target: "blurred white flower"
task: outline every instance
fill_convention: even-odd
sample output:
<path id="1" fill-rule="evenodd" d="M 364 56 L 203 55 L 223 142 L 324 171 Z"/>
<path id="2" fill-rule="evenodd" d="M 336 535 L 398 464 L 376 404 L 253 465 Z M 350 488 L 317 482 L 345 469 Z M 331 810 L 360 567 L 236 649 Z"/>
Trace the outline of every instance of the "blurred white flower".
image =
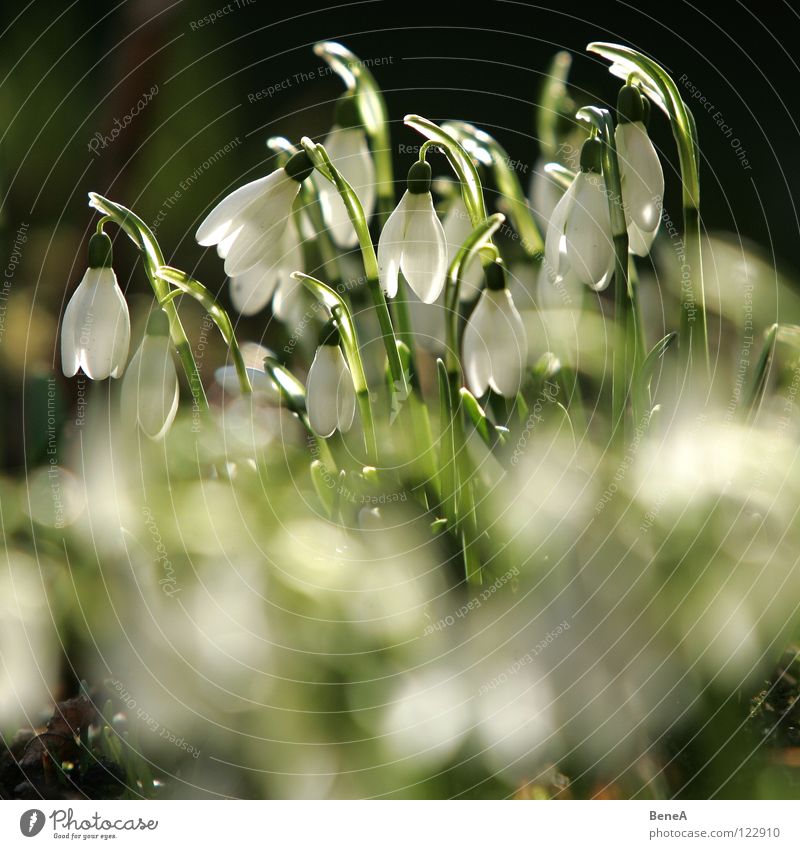
<path id="1" fill-rule="evenodd" d="M 347 432 L 352 425 L 355 414 L 356 398 L 351 374 L 339 345 L 339 334 L 333 322 L 327 322 L 320 335 L 320 343 L 308 373 L 306 392 L 307 411 L 310 424 L 315 433 L 322 437 L 330 437 L 337 428 L 341 432 Z"/>
<path id="2" fill-rule="evenodd" d="M 664 179 L 662 167 L 655 149 L 643 122 L 642 96 L 635 86 L 625 86 L 621 89 L 618 101 L 619 122 L 615 132 L 625 216 L 631 252 L 642 257 L 648 253 L 659 226 L 664 189 Z"/>
<path id="3" fill-rule="evenodd" d="M 89 266 L 66 308 L 61 329 L 62 368 L 66 377 L 73 377 L 81 368 L 89 379 L 102 380 L 110 376 L 117 378 L 123 373 L 130 343 L 130 323 L 128 307 L 113 270 L 111 240 L 104 232 L 92 235 L 89 246 Z"/>
<path id="4" fill-rule="evenodd" d="M 335 123 L 324 142 L 324 146 L 333 164 L 359 196 L 367 221 L 374 210 L 376 196 L 375 168 L 353 94 L 344 96 L 337 103 Z M 354 247 L 358 239 L 346 208 L 335 186 L 326 179 L 320 177 L 315 179 L 323 214 L 334 242 L 341 247 Z"/>
<path id="5" fill-rule="evenodd" d="M 527 357 L 527 341 L 522 319 L 506 286 L 505 271 L 498 262 L 486 268 L 487 285 L 470 317 L 464 332 L 463 345 L 463 365 L 468 386 L 471 392 L 477 397 L 484 395 L 488 388 L 505 397 L 514 397 L 519 390 Z"/>
<path id="6" fill-rule="evenodd" d="M 301 182 L 311 174 L 313 167 L 305 151 L 300 151 L 292 156 L 283 168 L 278 169 L 265 177 L 249 183 L 230 194 L 212 209 L 197 230 L 196 241 L 203 246 L 216 245 L 219 256 L 225 260 L 225 273 L 233 279 L 252 269 L 258 264 L 270 268 L 280 261 L 284 249 L 282 237 L 289 220 L 293 203 L 298 193 Z"/>
<path id="7" fill-rule="evenodd" d="M 546 236 L 545 259 L 551 274 L 562 279 L 572 272 L 582 283 L 599 292 L 609 284 L 614 268 L 615 253 L 611 229 L 606 184 L 600 172 L 601 141 L 589 138 L 584 144 L 581 155 L 581 169 L 553 212 Z"/>
<path id="8" fill-rule="evenodd" d="M 456 193 L 444 217 L 442 224 L 448 248 L 448 267 L 452 262 L 461 246 L 471 234 L 473 229 L 467 208 L 460 193 Z M 475 255 L 471 260 L 462 274 L 459 296 L 460 301 L 465 302 L 472 301 L 479 293 L 483 278 L 483 273 L 479 257 Z"/>
<path id="9" fill-rule="evenodd" d="M 546 157 L 540 157 L 536 162 L 532 170 L 529 192 L 529 204 L 534 215 L 535 220 L 541 231 L 546 232 L 553 212 L 564 192 L 558 182 L 544 170 L 549 161 Z"/>
<path id="10" fill-rule="evenodd" d="M 447 265 L 447 245 L 443 227 L 436 214 L 430 190 L 431 170 L 427 162 L 416 162 L 409 171 L 407 190 L 386 223 L 379 238 L 378 259 L 382 287 L 389 298 L 395 297 L 398 290 L 398 273 L 401 271 L 411 287 L 424 303 L 434 303 L 444 287 Z"/>
<path id="11" fill-rule="evenodd" d="M 121 410 L 123 422 L 138 426 L 150 439 L 157 440 L 163 438 L 171 426 L 177 412 L 179 400 L 179 382 L 172 355 L 172 344 L 169 334 L 169 321 L 161 309 L 157 309 L 151 314 L 141 345 L 132 358 L 122 383 L 121 398 Z"/>

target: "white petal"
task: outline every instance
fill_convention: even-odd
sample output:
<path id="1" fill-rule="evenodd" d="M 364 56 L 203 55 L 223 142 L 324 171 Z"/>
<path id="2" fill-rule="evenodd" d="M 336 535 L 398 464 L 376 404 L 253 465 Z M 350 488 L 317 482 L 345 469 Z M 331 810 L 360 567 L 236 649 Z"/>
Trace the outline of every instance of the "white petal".
<path id="1" fill-rule="evenodd" d="M 338 386 L 340 375 L 338 358 L 342 354 L 337 346 L 321 345 L 317 350 L 308 373 L 306 388 L 306 404 L 310 424 L 315 433 L 322 437 L 330 437 L 338 425 Z"/>
<path id="2" fill-rule="evenodd" d="M 243 315 L 253 315 L 259 312 L 268 304 L 279 281 L 281 270 L 277 265 L 268 266 L 258 264 L 250 270 L 231 279 L 230 284 L 231 299 L 235 309 Z"/>
<path id="3" fill-rule="evenodd" d="M 218 256 L 223 260 L 226 258 L 231 246 L 235 241 L 241 230 L 241 225 L 230 230 L 228 234 L 218 243 L 216 248 Z"/>
<path id="4" fill-rule="evenodd" d="M 649 252 L 653 241 L 654 241 L 658 228 L 648 232 L 639 228 L 635 222 L 631 220 L 627 225 L 627 229 L 629 241 L 629 249 L 634 255 L 645 257 Z"/>
<path id="5" fill-rule="evenodd" d="M 334 128 L 326 139 L 324 145 L 332 161 L 359 197 L 367 219 L 372 215 L 375 203 L 375 171 L 373 162 L 364 132 L 356 128 Z M 324 215 L 334 241 L 341 247 L 354 247 L 358 240 L 345 206 L 335 187 L 324 178 L 320 178 L 317 183 Z"/>
<path id="6" fill-rule="evenodd" d="M 433 303 L 438 297 L 444 285 L 447 269 L 447 247 L 443 227 L 437 216 L 430 193 L 409 194 L 408 206 L 401 262 L 401 269 L 406 279 L 421 300 L 426 303 Z"/>
<path id="7" fill-rule="evenodd" d="M 281 281 L 275 292 L 272 307 L 273 313 L 278 319 L 286 324 L 298 324 L 302 317 L 305 305 L 304 290 L 303 284 L 291 278 L 287 277 Z"/>
<path id="8" fill-rule="evenodd" d="M 249 270 L 258 263 L 273 264 L 281 257 L 282 240 L 291 212 L 292 205 L 299 190 L 299 185 L 296 181 L 286 178 L 270 195 L 266 200 L 262 199 L 250 205 L 245 214 L 236 219 L 241 228 L 235 239 L 228 246 L 224 265 L 226 274 L 231 277 L 241 274 Z"/>
<path id="9" fill-rule="evenodd" d="M 200 225 L 196 233 L 196 241 L 201 245 L 207 246 L 216 244 L 224 239 L 232 229 L 235 220 L 246 212 L 249 206 L 260 199 L 267 197 L 289 178 L 281 167 L 267 176 L 251 182 L 234 191 L 215 206 Z"/>
<path id="10" fill-rule="evenodd" d="M 484 290 L 465 327 L 463 339 L 463 366 L 467 385 L 471 393 L 477 397 L 484 395 L 488 389 L 491 375 L 491 368 L 488 348 L 492 327 L 491 316 L 493 311 L 492 305 L 487 296 L 488 291 Z"/>
<path id="11" fill-rule="evenodd" d="M 407 190 L 386 222 L 380 234 L 377 255 L 381 285 L 387 297 L 392 298 L 396 296 L 398 289 L 398 275 L 402 253 L 408 203 L 411 196 Z"/>
<path id="12" fill-rule="evenodd" d="M 507 398 L 514 398 L 519 390 L 527 357 L 527 340 L 521 316 L 515 306 L 508 288 L 496 291 L 487 290 L 484 297 L 491 306 L 491 314 L 487 321 L 489 337 L 487 341 L 490 365 L 490 377 L 489 384 L 494 391 Z"/>
<path id="13" fill-rule="evenodd" d="M 92 272 L 92 280 L 96 275 L 96 269 L 89 269 L 70 299 L 65 310 L 61 330 L 61 345 L 62 369 L 65 376 L 71 377 L 76 374 L 80 366 L 80 352 L 78 328 L 82 320 L 83 311 L 82 302 L 87 288 L 87 278 Z"/>
<path id="14" fill-rule="evenodd" d="M 123 419 L 138 423 L 142 431 L 153 440 L 161 439 L 166 433 L 174 420 L 178 408 L 179 390 L 178 379 L 172 355 L 172 344 L 167 336 L 145 336 L 132 360 L 123 380 L 121 399 Z"/>
<path id="15" fill-rule="evenodd" d="M 453 200 L 442 222 L 448 253 L 448 268 L 460 248 L 472 232 L 471 221 L 463 197 L 459 194 Z M 479 294 L 483 279 L 483 272 L 479 257 L 474 256 L 468 264 L 466 270 L 462 272 L 461 285 L 459 291 L 459 301 L 468 302 L 474 299 Z"/>
<path id="16" fill-rule="evenodd" d="M 75 318 L 75 338 L 81 367 L 89 378 L 100 380 L 110 377 L 118 377 L 124 369 L 130 341 L 130 324 L 127 304 L 117 283 L 115 274 L 111 268 L 88 269 L 81 284 L 85 287 L 79 302 L 80 312 Z"/>
<path id="17" fill-rule="evenodd" d="M 540 230 L 546 231 L 554 211 L 564 193 L 557 181 L 544 170 L 544 166 L 548 164 L 548 160 L 542 156 L 535 164 L 532 173 L 530 185 L 530 206 Z"/>
<path id="18" fill-rule="evenodd" d="M 659 223 L 664 190 L 664 177 L 660 160 L 643 124 L 638 122 L 620 124 L 615 131 L 626 219 L 633 221 L 642 231 L 655 231 Z"/>
<path id="19" fill-rule="evenodd" d="M 341 350 L 336 346 L 338 377 L 336 383 L 337 415 L 337 428 L 342 432 L 346 432 L 351 428 L 355 416 L 356 400 L 352 377 Z"/>
<path id="20" fill-rule="evenodd" d="M 232 364 L 215 369 L 215 380 L 220 386 L 225 394 L 236 396 L 241 395 L 241 388 L 236 367 Z M 279 396 L 278 391 L 271 379 L 263 369 L 252 367 L 245 367 L 254 393 L 262 393 L 268 395 L 277 400 Z"/>
<path id="21" fill-rule="evenodd" d="M 604 181 L 599 174 L 582 172 L 576 177 L 574 202 L 567 221 L 565 230 L 567 259 L 569 266 L 584 283 L 597 290 L 605 287 L 610 258 L 613 266 L 614 248 L 611 234 L 609 210 Z"/>
<path id="22" fill-rule="evenodd" d="M 551 216 L 546 235 L 545 250 L 545 263 L 553 279 L 561 272 L 563 263 L 562 256 L 565 250 L 564 234 L 566 223 L 574 203 L 578 177 L 576 178 L 557 204 Z"/>

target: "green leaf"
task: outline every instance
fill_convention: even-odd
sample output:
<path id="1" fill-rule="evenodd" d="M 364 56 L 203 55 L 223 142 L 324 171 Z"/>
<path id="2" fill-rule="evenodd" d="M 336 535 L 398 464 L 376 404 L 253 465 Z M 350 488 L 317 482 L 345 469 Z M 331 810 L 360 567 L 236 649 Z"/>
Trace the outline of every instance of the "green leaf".
<path id="1" fill-rule="evenodd" d="M 428 119 L 412 114 L 405 117 L 404 122 L 441 147 L 461 184 L 462 195 L 474 228 L 485 221 L 487 215 L 481 182 L 474 162 L 458 141 L 448 132 Z"/>
<path id="2" fill-rule="evenodd" d="M 156 276 L 173 286 L 178 290 L 192 297 L 202 305 L 214 322 L 221 334 L 233 357 L 241 387 L 245 394 L 253 391 L 229 315 L 212 294 L 205 286 L 182 270 L 168 266 L 162 265 L 156 272 Z"/>
<path id="3" fill-rule="evenodd" d="M 650 385 L 657 364 L 678 337 L 677 332 L 671 332 L 661 339 L 651 350 L 645 359 L 639 372 L 637 382 L 634 388 L 634 420 L 637 427 L 642 423 L 642 419 L 651 412 Z"/>
<path id="4" fill-rule="evenodd" d="M 441 497 L 445 515 L 451 527 L 455 527 L 457 518 L 457 503 L 456 499 L 457 485 L 457 473 L 455 447 L 454 422 L 454 414 L 448 373 L 444 363 L 441 359 L 437 359 L 437 368 L 439 387 L 440 445 L 439 462 L 439 478 Z"/>
<path id="5" fill-rule="evenodd" d="M 289 410 L 297 415 L 306 422 L 306 395 L 304 385 L 284 366 L 272 357 L 266 357 L 264 361 L 264 368 L 278 388 L 281 396 Z"/>
<path id="6" fill-rule="evenodd" d="M 315 45 L 314 52 L 328 64 L 343 80 L 347 89 L 355 95 L 358 110 L 367 133 L 370 139 L 372 155 L 375 161 L 377 182 L 376 190 L 380 206 L 387 214 L 393 205 L 394 197 L 392 162 L 392 148 L 390 140 L 388 115 L 384 98 L 380 88 L 369 69 L 355 54 L 337 42 L 320 42 Z"/>
<path id="7" fill-rule="evenodd" d="M 774 355 L 780 329 L 780 324 L 774 324 L 764 331 L 764 343 L 759 354 L 752 380 L 745 397 L 745 408 L 752 411 L 758 406 L 764 394 L 764 389 L 767 384 L 767 379 Z M 789 333 L 789 338 L 796 337 L 795 345 L 800 341 L 800 334 Z M 784 328 L 789 331 L 790 325 Z M 800 328 L 794 328 L 795 331 L 800 331 Z"/>
<path id="8" fill-rule="evenodd" d="M 310 467 L 311 477 L 315 490 L 329 517 L 333 518 L 334 504 L 335 500 L 334 489 L 330 486 L 331 474 L 320 460 L 313 460 Z"/>
<path id="9" fill-rule="evenodd" d="M 576 176 L 576 172 L 558 163 L 553 162 L 545 165 L 544 170 L 546 174 L 552 178 L 565 190 L 569 188 Z"/>
<path id="10" fill-rule="evenodd" d="M 507 427 L 502 431 L 498 430 L 488 418 L 477 400 L 467 388 L 463 387 L 459 390 L 462 405 L 478 433 L 488 447 L 492 449 L 506 440 L 503 431 L 507 433 Z"/>
<path id="11" fill-rule="evenodd" d="M 154 275 L 160 266 L 164 265 L 164 258 L 155 236 L 145 222 L 129 209 L 94 192 L 89 192 L 89 205 L 103 214 L 111 217 L 125 232 L 143 254 L 150 273 Z"/>
<path id="12" fill-rule="evenodd" d="M 448 293 L 446 297 L 448 312 L 448 319 L 453 335 L 458 321 L 458 306 L 459 292 L 462 273 L 477 253 L 491 249 L 496 257 L 497 251 L 491 241 L 493 235 L 506 219 L 502 213 L 495 213 L 476 227 L 465 241 L 459 248 L 448 270 Z M 452 342 L 456 340 L 454 334 Z"/>
<path id="13" fill-rule="evenodd" d="M 544 248 L 543 240 L 516 172 L 506 151 L 492 136 L 468 123 L 462 122 L 448 122 L 441 127 L 451 133 L 461 144 L 467 152 L 475 155 L 484 154 L 491 168 L 501 199 L 498 204 L 502 202 L 520 238 L 523 249 L 531 256 L 539 256 Z"/>
<path id="14" fill-rule="evenodd" d="M 567 90 L 566 84 L 572 60 L 571 55 L 566 51 L 559 51 L 553 58 L 548 69 L 543 83 L 537 111 L 537 133 L 543 156 L 554 158 L 558 151 L 558 121 L 561 115 L 573 106 Z"/>
<path id="15" fill-rule="evenodd" d="M 337 42 L 327 41 L 315 44 L 314 53 L 328 63 L 332 70 L 340 76 L 348 90 L 356 94 L 359 111 L 367 131 L 371 135 L 379 134 L 388 121 L 386 106 L 381 91 L 368 67 L 351 51 Z"/>

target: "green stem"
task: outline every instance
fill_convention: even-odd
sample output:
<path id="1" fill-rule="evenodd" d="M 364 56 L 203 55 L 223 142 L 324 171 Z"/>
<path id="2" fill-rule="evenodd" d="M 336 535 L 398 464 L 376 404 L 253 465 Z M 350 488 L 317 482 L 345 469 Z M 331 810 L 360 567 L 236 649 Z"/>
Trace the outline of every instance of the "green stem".
<path id="1" fill-rule="evenodd" d="M 344 203 L 357 235 L 367 279 L 367 284 L 379 321 L 382 339 L 387 356 L 392 377 L 396 390 L 406 396 L 407 391 L 406 377 L 398 354 L 395 335 L 387 303 L 379 282 L 379 268 L 377 258 L 362 205 L 355 192 L 333 164 L 323 146 L 304 137 L 301 142 L 318 171 L 335 185 Z"/>
<path id="2" fill-rule="evenodd" d="M 710 369 L 704 287 L 702 271 L 701 243 L 699 210 L 693 205 L 683 207 L 684 243 L 684 264 L 681 270 L 681 305 L 680 342 L 681 362 L 686 370 L 695 360 L 701 360 L 705 363 L 706 373 L 710 375 Z"/>
<path id="3" fill-rule="evenodd" d="M 96 193 L 90 193 L 90 205 L 102 213 L 108 220 L 112 221 L 128 235 L 143 255 L 146 272 L 156 298 L 160 303 L 169 292 L 169 285 L 157 276 L 158 268 L 164 265 L 164 257 L 153 233 L 142 220 L 130 210 L 107 199 Z M 168 301 L 163 308 L 170 325 L 170 335 L 177 352 L 188 381 L 194 404 L 199 410 L 207 411 L 209 406 L 200 375 L 187 337 L 175 305 L 172 301 Z"/>

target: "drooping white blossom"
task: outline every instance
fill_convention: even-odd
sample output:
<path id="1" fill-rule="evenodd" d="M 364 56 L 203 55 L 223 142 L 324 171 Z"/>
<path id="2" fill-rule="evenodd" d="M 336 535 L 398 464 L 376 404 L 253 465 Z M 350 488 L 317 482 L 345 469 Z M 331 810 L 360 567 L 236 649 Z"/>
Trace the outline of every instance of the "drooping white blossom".
<path id="1" fill-rule="evenodd" d="M 336 429 L 343 433 L 349 430 L 354 421 L 356 402 L 355 391 L 351 374 L 340 347 L 338 331 L 333 323 L 329 322 L 322 331 L 319 345 L 308 373 L 306 388 L 306 406 L 310 426 L 316 434 L 322 437 L 330 437 Z"/>
<path id="2" fill-rule="evenodd" d="M 648 252 L 657 232 L 660 223 L 664 189 L 664 178 L 662 166 L 643 120 L 642 97 L 634 86 L 624 86 L 620 92 L 618 103 L 619 122 L 615 132 L 624 210 L 630 250 L 636 255 L 645 256 Z"/>
<path id="3" fill-rule="evenodd" d="M 466 325 L 463 340 L 463 366 L 468 388 L 478 398 L 489 389 L 505 397 L 515 397 L 520 388 L 527 358 L 527 339 L 521 316 L 506 285 L 505 272 L 498 262 L 486 269 L 487 286 L 483 291 Z"/>
<path id="4" fill-rule="evenodd" d="M 67 377 L 74 376 L 80 368 L 90 379 L 102 380 L 108 377 L 120 377 L 124 370 L 130 343 L 130 321 L 128 307 L 111 266 L 112 258 L 111 240 L 105 233 L 96 233 L 91 238 L 89 248 L 89 267 L 66 307 L 61 330 L 62 370 Z"/>
<path id="5" fill-rule="evenodd" d="M 304 150 L 292 156 L 284 167 L 241 187 L 223 199 L 206 217 L 197 230 L 196 241 L 203 246 L 216 245 L 219 256 L 225 260 L 225 273 L 234 279 L 259 265 L 270 269 L 281 259 L 283 248 L 283 237 L 300 184 L 313 171 L 310 159 Z"/>
<path id="6" fill-rule="evenodd" d="M 447 244 L 443 228 L 434 208 L 430 191 L 431 169 L 427 162 L 417 162 L 410 168 L 407 190 L 387 221 L 380 235 L 378 249 L 378 261 L 382 288 L 388 297 L 395 297 L 398 290 L 398 275 L 401 271 L 413 290 L 424 303 L 433 303 L 438 297 L 444 286 L 447 269 Z"/>
<path id="7" fill-rule="evenodd" d="M 137 425 L 143 433 L 151 439 L 158 440 L 166 435 L 176 415 L 179 401 L 179 383 L 172 352 L 172 343 L 169 336 L 169 323 L 163 312 L 159 309 L 151 315 L 146 332 L 126 371 L 122 384 L 121 397 L 121 410 L 123 422 Z"/>
<path id="8" fill-rule="evenodd" d="M 604 289 L 609 283 L 613 274 L 615 258 L 614 244 L 611 229 L 608 196 L 605 182 L 599 170 L 600 141 L 590 138 L 585 142 L 581 157 L 581 169 L 553 212 L 547 232 L 545 250 L 545 262 L 550 274 L 556 279 L 572 274 L 584 284 L 597 291 Z"/>

